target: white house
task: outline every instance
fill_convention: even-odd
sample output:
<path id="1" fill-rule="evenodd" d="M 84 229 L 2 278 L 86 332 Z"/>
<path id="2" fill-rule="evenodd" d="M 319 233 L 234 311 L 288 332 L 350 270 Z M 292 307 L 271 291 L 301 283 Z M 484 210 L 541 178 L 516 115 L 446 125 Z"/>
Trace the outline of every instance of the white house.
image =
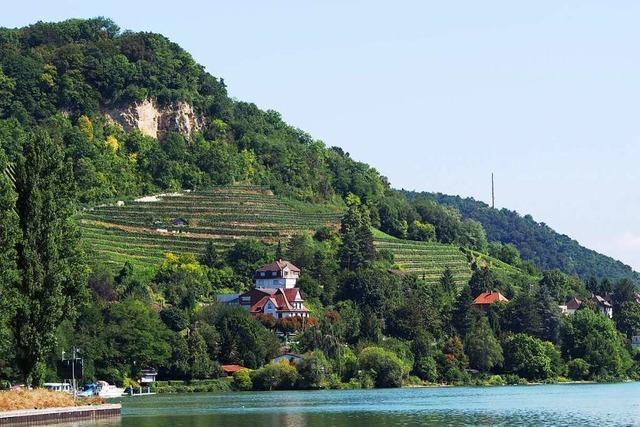
<path id="1" fill-rule="evenodd" d="M 257 270 L 255 274 L 255 288 L 269 288 L 273 289 L 282 288 L 295 288 L 298 279 L 300 275 L 300 269 L 288 261 L 280 259 L 264 266 Z"/>

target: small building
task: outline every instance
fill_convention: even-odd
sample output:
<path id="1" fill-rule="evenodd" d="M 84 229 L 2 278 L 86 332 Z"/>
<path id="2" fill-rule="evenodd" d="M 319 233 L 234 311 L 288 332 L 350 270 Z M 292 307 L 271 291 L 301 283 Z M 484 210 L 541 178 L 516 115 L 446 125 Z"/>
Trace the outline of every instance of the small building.
<path id="1" fill-rule="evenodd" d="M 255 279 L 255 288 L 295 288 L 298 279 L 300 275 L 300 269 L 288 261 L 279 259 L 271 263 L 266 265 L 257 270 L 254 277 Z"/>
<path id="2" fill-rule="evenodd" d="M 633 350 L 640 349 L 640 335 L 635 335 L 631 337 L 631 346 Z"/>
<path id="3" fill-rule="evenodd" d="M 150 385 L 150 384 L 155 382 L 158 374 L 157 370 L 153 369 L 142 369 L 141 371 L 140 384 L 143 385 Z"/>
<path id="4" fill-rule="evenodd" d="M 224 364 L 226 365 L 221 365 L 221 368 L 224 376 L 232 376 L 237 372 L 241 370 L 246 368 L 240 365 L 234 364 Z"/>
<path id="5" fill-rule="evenodd" d="M 597 295 L 593 295 L 591 299 L 594 303 L 596 307 L 601 313 L 609 318 L 613 318 L 613 307 L 611 302 L 601 296 Z"/>
<path id="6" fill-rule="evenodd" d="M 175 227 L 185 227 L 189 225 L 189 223 L 186 219 L 182 218 L 176 218 L 171 221 L 171 225 Z"/>
<path id="7" fill-rule="evenodd" d="M 287 353 L 274 357 L 271 361 L 271 363 L 275 363 L 288 362 L 286 363 L 297 365 L 302 361 L 303 357 L 300 355 L 293 353 Z"/>
<path id="8" fill-rule="evenodd" d="M 563 313 L 563 314 L 568 315 L 572 314 L 581 307 L 582 303 L 582 301 L 576 297 L 572 297 L 565 305 L 566 309 Z"/>
<path id="9" fill-rule="evenodd" d="M 487 308 L 494 304 L 498 302 L 503 303 L 507 303 L 510 301 L 503 295 L 497 291 L 492 291 L 488 292 L 484 292 L 477 296 L 473 301 L 473 305 L 483 308 Z"/>

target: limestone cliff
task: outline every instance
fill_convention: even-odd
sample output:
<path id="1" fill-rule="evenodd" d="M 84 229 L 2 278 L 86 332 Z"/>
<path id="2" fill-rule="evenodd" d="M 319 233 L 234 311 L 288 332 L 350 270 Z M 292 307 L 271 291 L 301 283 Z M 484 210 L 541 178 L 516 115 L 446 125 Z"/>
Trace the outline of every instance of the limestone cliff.
<path id="1" fill-rule="evenodd" d="M 186 136 L 191 136 L 192 132 L 201 130 L 205 124 L 205 118 L 196 114 L 190 104 L 182 101 L 171 103 L 165 106 L 159 106 L 154 99 L 146 99 L 143 101 L 130 104 L 121 108 L 113 109 L 105 112 L 106 119 L 120 125 L 126 130 L 139 129 L 143 134 L 156 138 L 160 137 L 163 133 L 172 131 L 181 133 Z"/>

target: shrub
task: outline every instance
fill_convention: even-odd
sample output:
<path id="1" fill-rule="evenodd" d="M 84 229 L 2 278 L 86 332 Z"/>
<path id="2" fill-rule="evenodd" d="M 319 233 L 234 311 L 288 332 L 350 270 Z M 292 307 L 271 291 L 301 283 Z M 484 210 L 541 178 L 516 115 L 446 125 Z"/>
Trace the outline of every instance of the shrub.
<path id="1" fill-rule="evenodd" d="M 418 376 L 422 379 L 426 381 L 434 383 L 438 381 L 439 374 L 438 373 L 437 363 L 435 361 L 432 356 L 426 356 L 421 358 L 416 364 L 415 371 Z"/>
<path id="2" fill-rule="evenodd" d="M 368 347 L 363 349 L 359 356 L 359 365 L 361 370 L 369 373 L 372 377 L 376 387 L 398 387 L 402 385 L 402 381 L 408 372 L 408 370 L 403 362 L 392 352 L 378 347 Z"/>
<path id="3" fill-rule="evenodd" d="M 486 385 L 493 386 L 505 385 L 506 383 L 505 379 L 502 376 L 498 375 L 492 375 L 488 377 L 488 378 L 485 382 Z"/>
<path id="4" fill-rule="evenodd" d="M 589 378 L 590 364 L 583 359 L 579 358 L 575 358 L 568 362 L 567 367 L 568 372 L 568 376 L 573 380 L 584 380 Z"/>
<path id="5" fill-rule="evenodd" d="M 251 378 L 251 373 L 249 369 L 242 369 L 234 373 L 232 385 L 235 390 L 243 391 L 247 391 L 253 389 L 253 384 Z"/>
<path id="6" fill-rule="evenodd" d="M 251 377 L 252 382 L 255 389 L 260 390 L 289 389 L 293 388 L 297 380 L 298 375 L 295 367 L 285 362 L 280 363 L 272 363 L 252 372 Z"/>

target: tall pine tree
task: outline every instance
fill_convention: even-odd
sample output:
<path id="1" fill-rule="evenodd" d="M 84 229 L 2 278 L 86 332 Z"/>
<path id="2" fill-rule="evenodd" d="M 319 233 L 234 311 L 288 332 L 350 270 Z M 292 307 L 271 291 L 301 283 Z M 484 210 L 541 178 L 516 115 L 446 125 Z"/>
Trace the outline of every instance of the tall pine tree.
<path id="1" fill-rule="evenodd" d="M 16 170 L 17 213 L 19 217 L 20 240 L 17 246 L 17 262 L 20 278 L 15 287 L 17 298 L 12 324 L 15 343 L 16 361 L 26 382 L 36 385 L 40 382 L 39 369 L 44 359 L 54 347 L 56 330 L 62 321 L 73 316 L 76 306 L 86 289 L 86 273 L 79 248 L 79 234 L 70 219 L 74 205 L 74 185 L 70 164 L 65 162 L 60 145 L 52 140 L 44 130 L 37 130 L 25 142 L 22 157 L 19 161 Z"/>

